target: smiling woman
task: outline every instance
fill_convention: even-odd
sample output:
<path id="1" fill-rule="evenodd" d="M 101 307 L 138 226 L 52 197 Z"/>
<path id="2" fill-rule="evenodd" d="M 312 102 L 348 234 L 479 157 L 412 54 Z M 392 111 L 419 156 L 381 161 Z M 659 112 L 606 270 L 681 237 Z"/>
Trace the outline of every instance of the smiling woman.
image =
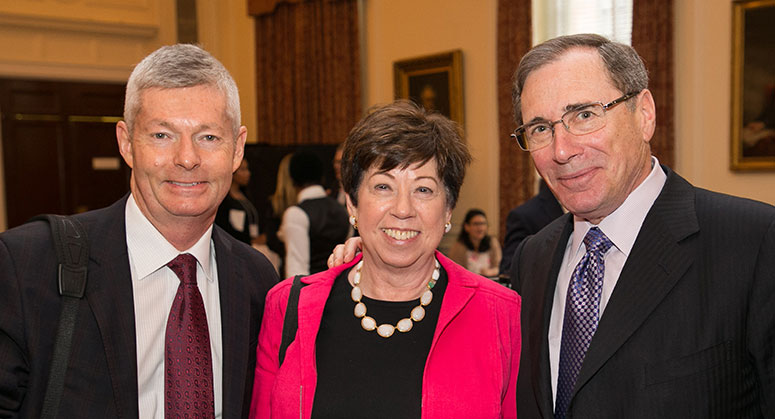
<path id="1" fill-rule="evenodd" d="M 435 250 L 450 226 L 449 221 L 471 158 L 457 124 L 437 113 L 429 113 L 409 101 L 400 101 L 375 109 L 355 126 L 344 144 L 341 170 L 350 221 L 361 235 L 363 254 L 352 262 L 306 278 L 298 300 L 299 321 L 296 339 L 288 347 L 281 365 L 278 355 L 292 280 L 285 280 L 269 293 L 259 344 L 251 417 L 428 417 L 516 417 L 515 389 L 519 355 L 519 295 L 466 270 Z M 369 388 L 372 397 L 351 397 Z"/>

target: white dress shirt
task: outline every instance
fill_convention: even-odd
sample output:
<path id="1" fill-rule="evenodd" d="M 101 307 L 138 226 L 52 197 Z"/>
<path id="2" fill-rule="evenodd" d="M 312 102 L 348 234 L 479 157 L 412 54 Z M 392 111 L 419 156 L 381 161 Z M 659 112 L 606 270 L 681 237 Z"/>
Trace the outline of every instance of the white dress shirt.
<path id="1" fill-rule="evenodd" d="M 285 276 L 289 277 L 297 275 L 309 275 L 310 269 L 309 218 L 305 211 L 298 206 L 294 205 L 286 209 L 283 215 L 281 225 L 278 231 L 278 237 L 284 241 L 286 249 L 285 272 Z M 314 185 L 305 188 L 300 191 L 297 196 L 297 201 L 299 204 L 306 200 L 323 198 L 327 196 L 325 191 L 321 185 Z"/>
<path id="2" fill-rule="evenodd" d="M 599 311 L 602 318 L 606 306 L 647 214 L 660 193 L 666 180 L 666 175 L 661 168 L 657 159 L 652 156 L 652 170 L 648 176 L 626 199 L 615 211 L 603 219 L 597 226 L 614 244 L 604 256 L 605 270 Z M 566 298 L 568 288 L 574 269 L 587 251 L 582 241 L 587 233 L 594 225 L 587 221 L 574 218 L 574 230 L 566 246 L 563 261 L 559 272 L 553 300 L 548 336 L 553 404 L 556 397 L 560 351 Z"/>
<path id="3" fill-rule="evenodd" d="M 182 253 L 190 253 L 197 258 L 197 283 L 204 302 L 210 336 L 213 371 L 215 418 L 222 417 L 222 350 L 221 319 L 216 259 L 211 239 L 212 225 L 193 247 L 182 252 L 174 248 L 150 222 L 139 209 L 131 194 L 125 208 L 126 237 L 133 289 L 137 351 L 138 397 L 139 417 L 164 419 L 165 406 L 164 399 L 164 359 L 166 324 L 180 281 L 176 274 L 165 265 Z"/>

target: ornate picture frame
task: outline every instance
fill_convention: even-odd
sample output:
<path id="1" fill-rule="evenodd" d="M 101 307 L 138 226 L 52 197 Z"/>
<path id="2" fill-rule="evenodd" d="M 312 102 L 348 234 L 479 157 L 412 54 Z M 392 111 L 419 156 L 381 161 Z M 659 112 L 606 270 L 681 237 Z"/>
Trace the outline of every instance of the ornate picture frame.
<path id="1" fill-rule="evenodd" d="M 734 170 L 775 170 L 775 48 L 772 41 L 775 37 L 775 0 L 735 0 L 732 5 L 733 9 L 731 115 L 731 155 L 730 168 Z"/>
<path id="2" fill-rule="evenodd" d="M 463 100 L 462 65 L 462 50 L 457 50 L 396 61 L 393 66 L 394 72 L 394 87 L 396 100 L 402 98 L 411 100 L 428 109 L 435 110 L 457 122 L 462 126 L 464 122 Z"/>

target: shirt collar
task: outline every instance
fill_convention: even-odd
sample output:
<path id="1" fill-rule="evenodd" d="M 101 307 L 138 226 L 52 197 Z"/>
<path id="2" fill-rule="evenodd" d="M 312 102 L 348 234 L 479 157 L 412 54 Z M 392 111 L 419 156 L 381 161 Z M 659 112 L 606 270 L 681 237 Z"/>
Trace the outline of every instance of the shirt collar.
<path id="1" fill-rule="evenodd" d="M 297 196 L 297 200 L 299 203 L 305 200 L 312 199 L 322 198 L 327 196 L 325 191 L 322 186 L 318 185 L 313 185 L 305 188 L 300 191 Z"/>
<path id="2" fill-rule="evenodd" d="M 651 156 L 652 170 L 644 181 L 630 193 L 623 203 L 613 212 L 602 220 L 598 226 L 611 241 L 616 248 L 628 257 L 642 225 L 653 204 L 659 195 L 666 181 L 666 175 L 655 156 Z M 575 220 L 574 225 L 572 248 L 574 252 L 584 251 L 583 247 L 583 239 L 590 228 L 595 226 L 585 220 Z"/>
<path id="3" fill-rule="evenodd" d="M 181 253 L 190 253 L 196 258 L 209 282 L 214 280 L 211 269 L 212 224 L 207 230 L 191 248 L 181 252 L 168 242 L 164 236 L 158 231 L 141 211 L 137 205 L 131 193 L 125 208 L 125 222 L 127 246 L 132 263 L 130 263 L 134 279 L 141 280 L 164 266 Z"/>

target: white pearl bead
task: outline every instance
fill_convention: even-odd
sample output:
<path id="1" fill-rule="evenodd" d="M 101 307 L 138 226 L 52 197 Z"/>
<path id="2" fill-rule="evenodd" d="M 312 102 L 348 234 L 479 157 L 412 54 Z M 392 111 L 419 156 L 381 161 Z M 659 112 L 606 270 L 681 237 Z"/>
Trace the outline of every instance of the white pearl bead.
<path id="1" fill-rule="evenodd" d="M 351 291 L 351 297 L 354 302 L 360 302 L 363 296 L 362 291 L 359 286 L 354 286 Z"/>
<path id="2" fill-rule="evenodd" d="M 376 321 L 372 318 L 368 316 L 366 316 L 362 318 L 361 323 L 363 329 L 367 331 L 371 331 L 375 329 L 376 327 Z"/>
<path id="3" fill-rule="evenodd" d="M 357 318 L 362 318 L 360 317 L 366 316 L 365 315 L 367 311 L 366 306 L 362 302 L 358 302 L 355 307 L 354 309 L 354 313 Z"/>
<path id="4" fill-rule="evenodd" d="M 404 318 L 399 321 L 396 326 L 397 330 L 401 332 L 407 332 L 411 330 L 413 325 L 413 324 L 412 320 L 408 318 Z"/>
<path id="5" fill-rule="evenodd" d="M 416 306 L 411 312 L 411 317 L 415 322 L 419 322 L 423 319 L 425 315 L 425 311 L 423 307 L 421 306 Z"/>
<path id="6" fill-rule="evenodd" d="M 377 328 L 377 332 L 381 337 L 385 338 L 389 338 L 394 333 L 395 329 L 392 325 L 388 324 L 382 324 Z"/>
<path id="7" fill-rule="evenodd" d="M 384 324 L 377 326 L 376 320 L 369 316 L 366 316 L 367 308 L 365 304 L 361 301 L 363 293 L 359 286 L 361 278 L 361 270 L 363 263 L 362 259 L 356 266 L 356 271 L 353 277 L 353 288 L 351 291 L 351 298 L 356 304 L 354 308 L 354 314 L 357 318 L 361 318 L 361 325 L 364 330 L 369 331 L 376 330 L 379 335 L 384 338 L 388 338 L 394 334 L 396 329 L 403 333 L 410 331 L 413 327 L 414 322 L 418 322 L 424 319 L 425 315 L 425 311 L 424 307 L 431 303 L 433 296 L 432 288 L 434 287 L 440 275 L 440 263 L 435 259 L 435 268 L 427 285 L 427 290 L 420 296 L 420 305 L 413 308 L 410 314 L 410 318 L 403 318 L 394 326 L 390 324 Z"/>
<path id="8" fill-rule="evenodd" d="M 420 299 L 420 302 L 422 306 L 426 306 L 432 301 L 433 295 L 433 294 L 431 290 L 426 290 L 422 295 Z"/>

